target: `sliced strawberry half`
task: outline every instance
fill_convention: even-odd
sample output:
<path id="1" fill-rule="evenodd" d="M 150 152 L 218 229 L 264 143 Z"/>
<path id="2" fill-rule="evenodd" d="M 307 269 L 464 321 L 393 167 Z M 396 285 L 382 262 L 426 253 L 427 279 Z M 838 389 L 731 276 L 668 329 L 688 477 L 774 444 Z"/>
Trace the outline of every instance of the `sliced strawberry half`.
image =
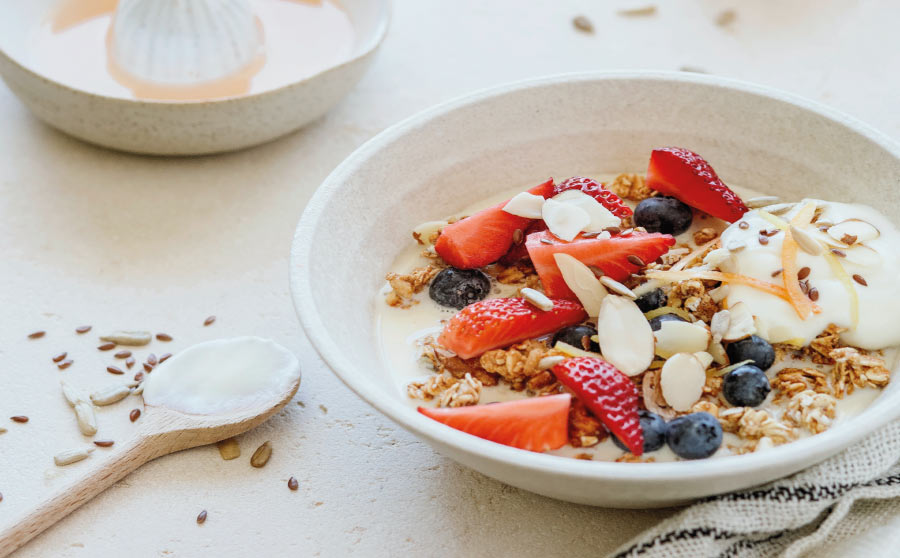
<path id="1" fill-rule="evenodd" d="M 699 155 L 687 149 L 676 147 L 653 149 L 646 177 L 646 185 L 661 193 L 674 197 L 692 207 L 729 222 L 735 222 L 748 210 L 741 199 L 721 181 L 709 163 Z"/>
<path id="2" fill-rule="evenodd" d="M 450 427 L 487 440 L 516 448 L 539 452 L 555 449 L 563 446 L 567 441 L 567 425 L 571 396 L 567 394 L 559 394 L 491 404 L 449 408 L 432 408 L 418 407 L 419 412 Z"/>
<path id="3" fill-rule="evenodd" d="M 617 217 L 624 218 L 632 215 L 633 211 L 613 192 L 604 188 L 602 184 L 593 179 L 584 177 L 572 177 L 563 181 L 554 187 L 554 195 L 561 193 L 568 190 L 576 189 L 591 196 Z"/>
<path id="4" fill-rule="evenodd" d="M 634 232 L 627 235 L 617 235 L 607 239 L 598 237 L 589 238 L 577 237 L 571 242 L 565 242 L 546 231 L 530 234 L 526 241 L 526 248 L 548 296 L 573 300 L 577 300 L 574 294 L 565 282 L 553 256 L 556 253 L 562 252 L 570 255 L 585 264 L 602 270 L 604 274 L 618 281 L 622 281 L 642 268 L 635 263 L 639 261 L 649 264 L 668 251 L 676 242 L 675 238 L 667 234 Z"/>
<path id="5" fill-rule="evenodd" d="M 507 253 L 498 261 L 502 264 L 507 265 L 513 265 L 528 257 L 527 247 L 524 242 L 513 245 Z M 526 229 L 523 238 L 527 238 L 531 233 L 545 231 L 549 229 L 543 220 L 536 220 Z"/>
<path id="6" fill-rule="evenodd" d="M 587 357 L 578 357 L 565 360 L 553 367 L 553 373 L 559 382 L 571 390 L 580 401 L 603 422 L 606 427 L 636 456 L 642 455 L 644 441 L 638 413 L 639 394 L 635 383 L 610 363 L 597 358 Z"/>
<path id="7" fill-rule="evenodd" d="M 517 342 L 554 332 L 564 327 L 577 324 L 588 317 L 581 304 L 567 300 L 554 300 L 554 307 L 548 311 L 542 311 L 522 298 L 498 298 L 479 301 L 465 307 L 448 321 L 438 339 L 440 344 L 464 359 L 475 357 L 489 350 L 505 347 Z"/>
<path id="8" fill-rule="evenodd" d="M 508 200 L 495 206 L 483 210 L 443 228 L 435 246 L 437 253 L 448 263 L 456 268 L 465 269 L 478 268 L 496 261 L 508 252 L 513 242 L 516 229 L 524 231 L 535 220 L 510 214 L 502 210 Z M 532 194 L 541 196 L 545 198 L 553 194 L 553 180 L 551 179 L 527 191 Z"/>

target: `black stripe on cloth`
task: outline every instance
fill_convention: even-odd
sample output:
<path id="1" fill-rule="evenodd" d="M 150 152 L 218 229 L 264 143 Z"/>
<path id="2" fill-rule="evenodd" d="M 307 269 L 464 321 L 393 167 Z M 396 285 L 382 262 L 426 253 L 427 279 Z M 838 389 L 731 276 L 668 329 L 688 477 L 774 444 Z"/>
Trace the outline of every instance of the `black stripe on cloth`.
<path id="1" fill-rule="evenodd" d="M 794 487 L 776 486 L 770 488 L 725 494 L 704 499 L 699 502 L 730 501 L 766 500 L 776 502 L 805 501 L 816 502 L 826 499 L 835 500 L 854 488 L 876 486 L 891 486 L 900 484 L 900 473 L 885 477 L 880 477 L 864 483 L 834 483 L 830 485 L 811 485 Z M 697 527 L 672 531 L 655 536 L 651 540 L 636 544 L 613 557 L 622 558 L 642 555 L 654 547 L 688 539 L 711 538 L 718 540 L 740 537 L 746 535 L 711 527 Z M 738 552 L 783 536 L 783 531 L 764 539 L 755 540 L 745 539 L 740 541 L 720 555 L 723 558 L 736 557 Z"/>

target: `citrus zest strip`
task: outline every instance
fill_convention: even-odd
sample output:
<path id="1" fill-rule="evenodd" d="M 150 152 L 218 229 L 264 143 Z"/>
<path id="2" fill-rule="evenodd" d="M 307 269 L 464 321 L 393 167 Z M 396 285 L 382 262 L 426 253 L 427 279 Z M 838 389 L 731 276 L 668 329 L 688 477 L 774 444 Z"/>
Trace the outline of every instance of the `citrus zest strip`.
<path id="1" fill-rule="evenodd" d="M 800 318 L 804 320 L 808 318 L 811 313 L 815 312 L 813 303 L 801 289 L 799 282 L 797 258 L 799 247 L 792 235 L 789 227 L 783 230 L 785 237 L 782 244 L 782 275 L 789 302 L 791 303 Z M 790 225 L 798 227 L 808 225 L 815 211 L 815 202 L 807 202 L 790 221 Z"/>
<path id="2" fill-rule="evenodd" d="M 654 279 L 677 281 L 689 279 L 696 279 L 717 281 L 734 284 L 741 284 L 755 288 L 783 299 L 788 302 L 791 302 L 786 290 L 783 286 L 764 281 L 748 276 L 723 272 L 707 270 L 702 270 L 694 271 L 690 270 L 682 271 L 649 271 L 645 273 L 646 277 Z"/>

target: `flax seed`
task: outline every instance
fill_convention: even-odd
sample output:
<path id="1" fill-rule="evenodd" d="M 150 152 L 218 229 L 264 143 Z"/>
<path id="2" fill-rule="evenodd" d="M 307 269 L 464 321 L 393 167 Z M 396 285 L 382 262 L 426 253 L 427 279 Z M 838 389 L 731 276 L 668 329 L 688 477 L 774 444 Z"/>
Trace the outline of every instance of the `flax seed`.
<path id="1" fill-rule="evenodd" d="M 867 282 L 864 277 L 858 274 L 854 274 L 852 277 L 857 283 L 863 286 L 868 286 Z"/>
<path id="2" fill-rule="evenodd" d="M 136 373 L 133 379 L 137 382 L 141 382 L 144 378 L 144 374 L 143 372 L 140 372 Z"/>
<path id="3" fill-rule="evenodd" d="M 844 243 L 845 244 L 850 245 L 855 244 L 858 238 L 856 235 L 844 234 L 840 241 Z"/>
<path id="4" fill-rule="evenodd" d="M 14 416 L 10 417 L 12 421 L 19 423 L 26 423 L 29 421 L 29 417 L 22 415 L 17 415 L 19 416 Z"/>
<path id="5" fill-rule="evenodd" d="M 169 335 L 165 333 L 157 333 L 156 335 L 156 339 L 163 342 L 168 342 L 173 340 L 173 338 Z"/>
<path id="6" fill-rule="evenodd" d="M 158 362 L 158 360 L 155 354 L 151 353 L 150 353 L 147 358 L 147 363 L 155 367 Z"/>
<path id="7" fill-rule="evenodd" d="M 612 235 L 621 233 L 622 228 L 615 226 L 611 226 L 603 229 L 603 231 L 608 232 Z"/>
<path id="8" fill-rule="evenodd" d="M 846 257 L 846 253 L 838 249 L 834 248 L 832 250 L 831 248 L 831 253 L 838 257 L 844 258 Z"/>
<path id="9" fill-rule="evenodd" d="M 522 229 L 515 229 L 513 236 L 513 245 L 519 245 L 523 242 L 524 238 L 524 234 Z M 212 323 L 212 322 L 206 323 L 205 321 L 203 325 L 208 325 Z M 212 317 L 213 322 L 214 321 L 214 317 Z"/>
<path id="10" fill-rule="evenodd" d="M 763 245 L 767 245 L 769 243 L 769 239 L 767 236 L 760 234 L 758 238 L 758 240 L 759 244 Z"/>
<path id="11" fill-rule="evenodd" d="M 196 519 L 197 524 L 202 524 L 206 521 L 207 517 L 207 512 L 206 510 L 202 510 L 198 515 Z"/>
<path id="12" fill-rule="evenodd" d="M 114 445 L 114 441 L 110 440 L 95 440 L 93 443 L 97 446 L 107 448 L 105 447 L 110 447 Z"/>
<path id="13" fill-rule="evenodd" d="M 779 268 L 771 273 L 771 277 L 776 277 L 783 272 L 783 268 Z"/>
<path id="14" fill-rule="evenodd" d="M 71 359 L 66 359 L 56 364 L 60 370 L 63 370 L 67 368 L 72 365 L 74 361 Z"/>
<path id="15" fill-rule="evenodd" d="M 115 352 L 114 357 L 120 359 L 124 359 L 128 358 L 132 356 L 132 352 L 128 350 L 122 350 L 122 351 Z"/>
<path id="16" fill-rule="evenodd" d="M 148 363 L 144 362 L 146 363 L 142 363 L 144 370 L 149 373 L 150 372 L 153 370 L 153 366 Z"/>
<path id="17" fill-rule="evenodd" d="M 159 363 L 161 363 L 165 361 L 171 357 L 172 355 L 172 353 L 165 353 L 159 357 Z"/>
<path id="18" fill-rule="evenodd" d="M 590 34 L 594 33 L 594 27 L 590 20 L 586 16 L 580 15 L 573 18 L 572 22 L 574 27 L 579 31 Z"/>
<path id="19" fill-rule="evenodd" d="M 109 366 L 105 369 L 110 373 L 113 374 L 120 375 L 124 374 L 124 370 L 123 372 L 120 368 L 113 366 Z"/>
<path id="20" fill-rule="evenodd" d="M 129 356 L 125 361 L 125 364 L 128 369 L 132 368 L 136 362 L 136 361 L 133 356 Z"/>
<path id="21" fill-rule="evenodd" d="M 140 409 L 134 409 L 129 413 L 129 418 L 131 422 L 135 422 L 141 416 L 141 412 Z"/>
<path id="22" fill-rule="evenodd" d="M 808 267 L 802 267 L 798 272 L 798 279 L 802 280 L 807 278 L 812 270 Z"/>
<path id="23" fill-rule="evenodd" d="M 111 342 L 107 342 L 102 344 L 97 347 L 99 351 L 108 351 L 113 349 L 116 348 L 116 344 Z"/>
<path id="24" fill-rule="evenodd" d="M 52 360 L 55 364 L 61 361 L 66 358 L 67 354 L 67 352 L 62 352 L 53 357 Z"/>
<path id="25" fill-rule="evenodd" d="M 212 315 L 212 316 L 207 317 L 204 321 L 203 325 L 206 326 L 212 325 L 215 321 L 216 320 L 216 316 Z M 517 243 L 517 244 L 521 244 L 523 238 L 523 234 L 519 228 L 515 231 L 520 233 L 520 239 Z M 514 235 L 514 240 L 515 238 L 515 233 Z"/>
<path id="26" fill-rule="evenodd" d="M 295 491 L 298 489 L 299 485 L 298 480 L 294 477 L 292 475 L 288 481 L 287 485 L 290 490 Z"/>
<path id="27" fill-rule="evenodd" d="M 738 227 L 743 230 L 745 230 L 749 228 L 750 227 L 749 223 L 742 221 L 741 220 L 738 224 Z"/>
<path id="28" fill-rule="evenodd" d="M 819 298 L 819 292 L 817 288 L 813 287 L 809 288 L 808 296 L 810 300 L 814 302 L 818 300 Z"/>
<path id="29" fill-rule="evenodd" d="M 89 332 L 92 328 L 92 326 L 88 325 L 84 325 L 76 328 L 75 330 L 77 334 L 83 334 Z"/>
<path id="30" fill-rule="evenodd" d="M 40 331 L 35 331 L 26 336 L 30 339 L 35 339 L 40 338 L 44 336 L 46 332 L 42 330 L 38 330 Z"/>

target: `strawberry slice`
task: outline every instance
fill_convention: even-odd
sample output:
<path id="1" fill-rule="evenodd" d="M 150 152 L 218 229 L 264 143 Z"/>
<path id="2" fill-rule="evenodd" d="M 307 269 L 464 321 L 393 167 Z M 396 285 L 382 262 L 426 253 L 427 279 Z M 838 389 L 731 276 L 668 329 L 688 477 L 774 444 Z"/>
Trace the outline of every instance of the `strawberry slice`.
<path id="1" fill-rule="evenodd" d="M 593 413 L 597 416 L 610 431 L 636 456 L 642 455 L 644 441 L 638 413 L 639 394 L 635 383 L 611 364 L 601 359 L 589 357 L 579 357 L 566 360 L 554 366 L 553 373 L 559 382 L 575 393 L 576 397 Z"/>
<path id="2" fill-rule="evenodd" d="M 604 188 L 602 184 L 593 179 L 584 177 L 572 177 L 563 181 L 554 187 L 554 195 L 561 193 L 568 190 L 576 189 L 591 196 L 602 205 L 617 217 L 624 218 L 632 215 L 633 211 L 613 192 Z"/>
<path id="3" fill-rule="evenodd" d="M 478 268 L 496 261 L 510 250 L 516 229 L 525 231 L 534 220 L 510 214 L 502 210 L 508 200 L 495 206 L 485 209 L 448 226 L 443 229 L 435 245 L 435 250 L 448 264 L 460 269 L 469 269 Z M 553 180 L 551 179 L 529 190 L 531 194 L 547 197 L 553 195 Z"/>
<path id="4" fill-rule="evenodd" d="M 669 247 L 675 244 L 675 238 L 667 234 L 634 232 L 627 235 L 617 235 L 607 239 L 598 237 L 589 238 L 577 237 L 571 242 L 565 242 L 546 231 L 530 234 L 526 241 L 526 248 L 548 296 L 572 300 L 577 299 L 562 277 L 553 255 L 559 252 L 567 253 L 587 265 L 599 268 L 606 275 L 618 281 L 623 281 L 630 275 L 641 269 L 630 256 L 635 256 L 645 264 L 649 264 L 668 251 Z"/>
<path id="5" fill-rule="evenodd" d="M 713 168 L 699 155 L 684 148 L 668 147 L 653 150 L 646 177 L 646 185 L 663 194 L 674 197 L 690 206 L 732 223 L 738 220 L 748 209 L 740 198 L 720 180 Z"/>
<path id="6" fill-rule="evenodd" d="M 554 332 L 564 327 L 577 324 L 588 317 L 581 304 L 567 300 L 554 300 L 554 308 L 548 311 L 540 310 L 522 298 L 498 298 L 479 301 L 464 308 L 448 321 L 438 339 L 439 343 L 464 359 L 475 357 L 489 350 L 505 347 L 517 342 Z"/>
<path id="7" fill-rule="evenodd" d="M 559 448 L 567 443 L 567 425 L 571 396 L 567 394 L 558 394 L 485 405 L 480 405 L 451 408 L 432 408 L 418 407 L 419 412 L 450 427 L 490 441 L 525 450 L 540 452 Z"/>

